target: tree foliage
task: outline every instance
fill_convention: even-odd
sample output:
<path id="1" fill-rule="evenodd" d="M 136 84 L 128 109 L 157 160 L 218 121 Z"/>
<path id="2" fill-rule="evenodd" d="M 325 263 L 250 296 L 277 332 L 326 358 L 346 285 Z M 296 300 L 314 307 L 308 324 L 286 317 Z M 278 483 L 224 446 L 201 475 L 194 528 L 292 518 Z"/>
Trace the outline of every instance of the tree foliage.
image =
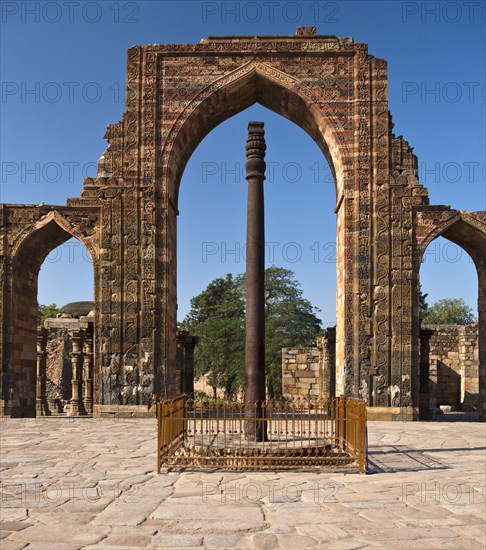
<path id="1" fill-rule="evenodd" d="M 420 282 L 419 284 L 419 314 L 420 322 L 423 322 L 423 318 L 427 313 L 429 306 L 426 300 L 428 294 L 422 292 L 422 288 Z"/>
<path id="2" fill-rule="evenodd" d="M 191 299 L 191 310 L 181 324 L 181 329 L 190 330 L 192 334 L 199 337 L 200 341 L 195 350 L 195 373 L 196 377 L 207 374 L 209 384 L 215 388 L 223 388 L 227 394 L 231 394 L 244 384 L 244 372 L 241 367 L 244 362 L 244 301 L 239 282 L 230 273 L 224 278 L 215 278 L 202 293 Z"/>
<path id="3" fill-rule="evenodd" d="M 321 320 L 315 315 L 318 311 L 303 295 L 300 283 L 296 280 L 293 271 L 277 267 L 271 267 L 265 270 L 265 362 L 267 387 L 270 395 L 277 395 L 281 393 L 282 348 L 287 347 L 302 347 L 315 345 L 316 338 L 322 331 Z M 239 277 L 244 292 L 245 275 Z"/>
<path id="4" fill-rule="evenodd" d="M 422 320 L 422 324 L 454 324 L 463 325 L 475 323 L 476 319 L 473 311 L 471 307 L 467 305 L 463 299 L 446 298 L 437 301 L 427 308 Z"/>
<path id="5" fill-rule="evenodd" d="M 214 279 L 203 292 L 191 300 L 191 310 L 180 326 L 201 338 L 195 352 L 196 376 L 207 374 L 209 383 L 214 387 L 224 388 L 225 392 L 230 395 L 244 387 L 245 319 L 245 275 L 233 276 L 229 274 L 224 278 Z M 283 347 L 296 347 L 314 345 L 316 337 L 322 332 L 321 322 L 316 315 L 317 310 L 303 295 L 300 285 L 296 280 L 293 271 L 272 266 L 265 271 L 265 343 L 266 353 L 265 357 L 267 388 L 271 395 L 279 394 L 281 390 L 281 352 Z"/>
<path id="6" fill-rule="evenodd" d="M 44 326 L 44 321 L 48 318 L 55 318 L 58 314 L 63 312 L 62 308 L 58 308 L 58 306 L 54 303 L 48 305 L 42 304 L 38 304 L 38 318 L 37 322 L 38 326 Z"/>

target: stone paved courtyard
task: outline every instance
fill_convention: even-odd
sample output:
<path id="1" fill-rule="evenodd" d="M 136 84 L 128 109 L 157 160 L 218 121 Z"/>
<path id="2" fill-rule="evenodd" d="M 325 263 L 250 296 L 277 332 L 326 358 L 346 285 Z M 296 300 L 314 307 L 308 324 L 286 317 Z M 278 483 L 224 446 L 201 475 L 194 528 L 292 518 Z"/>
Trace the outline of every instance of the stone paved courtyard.
<path id="1" fill-rule="evenodd" d="M 156 420 L 42 418 L 38 419 L 4 419 L 1 423 L 1 550 L 40 549 L 46 550 L 168 548 L 304 548 L 355 549 L 360 548 L 407 549 L 484 549 L 486 544 L 485 465 L 486 424 L 467 422 L 403 423 L 369 422 L 369 435 L 372 475 L 321 472 L 280 473 L 187 472 L 156 475 Z"/>

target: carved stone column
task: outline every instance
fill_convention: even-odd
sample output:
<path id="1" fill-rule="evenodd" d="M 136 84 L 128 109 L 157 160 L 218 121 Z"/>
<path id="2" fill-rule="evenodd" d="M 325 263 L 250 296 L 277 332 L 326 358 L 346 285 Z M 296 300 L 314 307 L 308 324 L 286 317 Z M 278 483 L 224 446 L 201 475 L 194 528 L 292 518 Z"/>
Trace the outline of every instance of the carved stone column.
<path id="1" fill-rule="evenodd" d="M 433 412 L 431 409 L 431 399 L 435 394 L 435 386 L 436 382 L 431 377 L 430 352 L 430 340 L 435 331 L 422 328 L 419 335 L 420 341 L 419 374 L 419 417 L 422 421 L 433 417 Z M 431 375 L 436 376 L 436 372 Z"/>
<path id="2" fill-rule="evenodd" d="M 190 394 L 194 393 L 194 349 L 199 341 L 199 338 L 196 336 L 190 336 L 186 339 L 185 350 L 184 373 L 184 377 L 183 381 L 184 387 L 183 386 L 184 393 Z"/>
<path id="3" fill-rule="evenodd" d="M 326 330 L 327 342 L 327 353 L 329 369 L 328 373 L 329 379 L 329 397 L 331 398 L 335 397 L 336 393 L 336 327 L 331 327 Z"/>
<path id="4" fill-rule="evenodd" d="M 266 440 L 266 428 L 264 404 L 266 395 L 265 388 L 265 341 L 264 296 L 264 197 L 263 186 L 266 165 L 264 160 L 266 147 L 262 122 L 250 122 L 248 128 L 248 137 L 246 147 L 247 160 L 246 165 L 246 177 L 248 185 L 247 230 L 246 287 L 246 314 L 245 383 L 246 419 L 245 431 L 247 438 L 259 441 Z"/>
<path id="5" fill-rule="evenodd" d="M 479 417 L 480 421 L 486 422 L 486 261 L 483 257 L 483 262 L 478 268 L 479 291 L 478 306 L 478 344 L 479 348 L 478 352 L 479 360 L 478 370 L 479 398 Z"/>
<path id="6" fill-rule="evenodd" d="M 182 330 L 178 330 L 176 334 L 177 353 L 176 376 L 176 390 L 178 393 L 190 395 L 194 393 L 194 349 L 200 338 L 191 335 L 188 331 Z"/>
<path id="7" fill-rule="evenodd" d="M 178 330 L 176 333 L 176 358 L 175 381 L 175 391 L 177 395 L 184 393 L 183 384 L 184 375 L 185 367 L 185 350 L 184 343 L 186 331 Z"/>
<path id="8" fill-rule="evenodd" d="M 437 414 L 441 414 L 440 408 L 438 406 L 437 397 L 438 375 L 439 377 L 438 369 L 439 367 L 437 358 L 430 358 L 429 367 L 429 408 L 432 415 Z"/>
<path id="9" fill-rule="evenodd" d="M 47 416 L 51 414 L 46 397 L 46 374 L 47 354 L 46 350 L 48 333 L 46 329 L 42 327 L 38 327 L 37 332 L 37 367 L 36 390 L 36 416 Z"/>
<path id="10" fill-rule="evenodd" d="M 84 342 L 83 355 L 83 402 L 85 411 L 88 415 L 93 413 L 93 337 L 92 330 L 86 334 L 86 337 Z"/>
<path id="11" fill-rule="evenodd" d="M 317 338 L 316 344 L 319 351 L 318 391 L 319 398 L 331 398 L 335 397 L 336 391 L 336 327 L 331 327 L 326 330 L 324 335 Z"/>
<path id="12" fill-rule="evenodd" d="M 185 340 L 185 356 L 183 378 L 183 392 L 187 394 L 194 394 L 194 350 L 196 345 L 199 341 L 199 338 L 188 334 Z"/>
<path id="13" fill-rule="evenodd" d="M 84 336 L 83 331 L 75 330 L 71 332 L 72 352 L 71 351 L 72 370 L 72 394 L 70 402 L 69 416 L 77 416 L 86 414 L 82 399 L 82 380 L 83 358 L 82 348 Z"/>

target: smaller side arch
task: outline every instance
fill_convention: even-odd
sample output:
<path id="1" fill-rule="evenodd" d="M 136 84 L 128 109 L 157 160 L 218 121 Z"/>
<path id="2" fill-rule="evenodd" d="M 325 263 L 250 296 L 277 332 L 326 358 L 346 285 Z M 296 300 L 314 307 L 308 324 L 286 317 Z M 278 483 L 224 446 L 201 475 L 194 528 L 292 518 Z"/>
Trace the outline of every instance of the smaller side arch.
<path id="1" fill-rule="evenodd" d="M 24 253 L 23 248 L 32 249 L 37 246 L 37 253 L 40 255 L 45 254 L 40 264 L 41 265 L 49 253 L 55 248 L 67 240 L 73 237 L 80 241 L 87 249 L 93 261 L 97 259 L 97 250 L 93 242 L 93 236 L 87 234 L 80 231 L 64 216 L 56 211 L 51 211 L 39 220 L 33 225 L 26 227 L 19 235 L 11 247 L 8 255 L 12 258 L 16 258 Z"/>
<path id="2" fill-rule="evenodd" d="M 33 224 L 20 231 L 8 251 L 8 266 L 6 280 L 8 286 L 7 299 L 7 315 L 4 315 L 5 329 L 5 350 L 2 367 L 2 397 L 6 405 L 6 413 L 14 417 L 32 417 L 36 415 L 37 309 L 38 276 L 42 264 L 50 252 L 73 237 L 85 245 L 93 261 L 96 282 L 96 267 L 97 251 L 88 231 L 83 232 L 71 224 L 67 218 L 58 212 L 51 211 Z M 97 292 L 95 283 L 95 302 Z"/>
<path id="3" fill-rule="evenodd" d="M 442 219 L 432 224 L 423 223 L 417 227 L 417 234 L 422 236 L 418 239 L 414 265 L 414 274 L 416 301 L 417 307 L 413 311 L 416 318 L 415 325 L 414 337 L 418 337 L 419 324 L 418 313 L 418 286 L 420 265 L 424 254 L 430 243 L 438 237 L 444 237 L 466 251 L 474 262 L 478 277 L 478 315 L 479 357 L 479 414 L 481 422 L 486 420 L 486 225 L 483 221 L 484 213 L 473 213 L 461 211 L 442 212 Z M 431 210 L 430 215 L 432 220 L 433 214 Z"/>

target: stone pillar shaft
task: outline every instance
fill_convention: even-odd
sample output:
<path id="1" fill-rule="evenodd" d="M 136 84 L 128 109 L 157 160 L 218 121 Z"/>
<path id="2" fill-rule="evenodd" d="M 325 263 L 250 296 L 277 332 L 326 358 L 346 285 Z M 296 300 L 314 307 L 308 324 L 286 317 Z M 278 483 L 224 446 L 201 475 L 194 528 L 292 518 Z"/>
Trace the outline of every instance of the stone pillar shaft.
<path id="1" fill-rule="evenodd" d="M 435 387 L 436 383 L 431 381 L 430 356 L 430 339 L 433 334 L 433 331 L 422 329 L 419 335 L 419 341 L 420 345 L 419 350 L 420 353 L 419 358 L 419 419 L 424 420 L 432 418 L 433 414 L 431 407 L 431 400 L 435 395 Z M 434 395 L 432 395 L 432 386 L 434 386 Z"/>
<path id="2" fill-rule="evenodd" d="M 478 394 L 479 404 L 479 413 L 480 421 L 486 422 L 486 261 L 483 257 L 483 263 L 478 269 L 479 288 L 478 309 L 478 357 L 479 361 L 478 372 L 479 396 Z"/>
<path id="3" fill-rule="evenodd" d="M 37 331 L 37 362 L 36 395 L 36 416 L 47 416 L 51 414 L 46 397 L 46 377 L 47 355 L 46 346 L 47 348 L 47 329 L 39 327 Z"/>
<path id="4" fill-rule="evenodd" d="M 70 403 L 69 416 L 78 416 L 86 414 L 83 404 L 82 397 L 82 380 L 83 358 L 82 350 L 83 340 L 83 332 L 79 330 L 73 330 L 71 334 L 72 350 L 71 354 L 72 368 L 72 394 Z"/>
<path id="5" fill-rule="evenodd" d="M 87 334 L 84 342 L 83 373 L 84 390 L 83 399 L 84 408 L 87 414 L 93 414 L 93 338 L 92 334 Z"/>
<path id="6" fill-rule="evenodd" d="M 246 431 L 247 437 L 259 441 L 266 439 L 266 423 L 264 419 L 265 383 L 265 322 L 264 299 L 264 255 L 265 247 L 264 224 L 264 197 L 263 186 L 266 165 L 264 160 L 266 147 L 264 137 L 263 122 L 249 122 L 248 137 L 246 147 L 247 158 L 246 167 L 246 177 L 248 184 L 246 282 L 246 326 L 245 369 L 246 385 L 245 390 L 246 412 L 246 418 L 262 418 L 262 421 L 246 421 Z"/>

